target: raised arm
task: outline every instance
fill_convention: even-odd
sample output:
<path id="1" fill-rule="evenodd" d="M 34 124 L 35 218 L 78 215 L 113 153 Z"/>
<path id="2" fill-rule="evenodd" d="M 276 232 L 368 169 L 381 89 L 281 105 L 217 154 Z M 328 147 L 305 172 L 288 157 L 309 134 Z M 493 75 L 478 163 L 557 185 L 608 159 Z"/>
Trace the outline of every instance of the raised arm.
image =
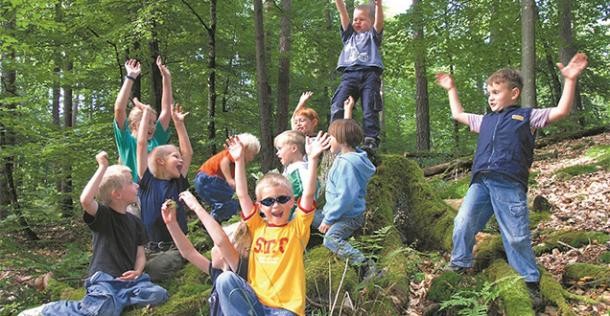
<path id="1" fill-rule="evenodd" d="M 192 264 L 202 271 L 208 274 L 210 273 L 209 268 L 209 259 L 199 253 L 195 248 L 190 241 L 182 231 L 176 219 L 176 210 L 175 201 L 169 200 L 162 205 L 161 210 L 162 217 L 171 236 L 182 257 L 188 260 Z"/>
<path id="2" fill-rule="evenodd" d="M 312 209 L 315 205 L 315 201 L 314 198 L 316 189 L 317 171 L 322 152 L 330 147 L 330 138 L 327 134 L 320 131 L 315 138 L 306 137 L 306 150 L 308 157 L 307 177 L 304 181 L 303 191 L 300 202 L 300 207 L 306 210 Z"/>
<path id="3" fill-rule="evenodd" d="M 559 68 L 564 79 L 564 84 L 561 97 L 556 107 L 552 108 L 549 114 L 549 123 L 557 121 L 568 116 L 571 110 L 576 89 L 577 79 L 578 77 L 587 66 L 588 62 L 587 57 L 584 53 L 578 53 L 573 56 L 568 65 L 564 67 L 563 63 L 557 63 L 557 67 Z"/>
<path id="4" fill-rule="evenodd" d="M 349 96 L 344 102 L 344 119 L 352 119 L 352 116 L 353 108 L 355 104 L 354 98 L 351 96 Z"/>
<path id="5" fill-rule="evenodd" d="M 235 162 L 235 184 L 236 194 L 239 200 L 243 217 L 249 217 L 254 211 L 254 204 L 249 195 L 248 195 L 246 171 L 245 152 L 245 148 L 237 136 L 232 136 L 227 141 L 227 146 L 230 154 Z"/>
<path id="6" fill-rule="evenodd" d="M 468 125 L 468 116 L 465 112 L 460 102 L 455 84 L 453 78 L 449 74 L 445 73 L 436 73 L 436 83 L 447 91 L 452 115 L 453 119 L 461 123 Z"/>
<path id="7" fill-rule="evenodd" d="M 190 113 L 188 112 L 184 113 L 181 106 L 177 103 L 172 110 L 172 117 L 178 138 L 179 143 L 179 147 L 183 161 L 183 166 L 181 170 L 182 176 L 186 177 L 192 160 L 193 151 L 184 121 L 185 117 Z"/>
<path id="8" fill-rule="evenodd" d="M 161 111 L 158 118 L 159 121 L 164 130 L 167 130 L 171 117 L 171 105 L 174 103 L 173 96 L 171 80 L 171 74 L 169 70 L 162 60 L 161 56 L 158 56 L 156 62 L 162 77 L 162 90 Z"/>
<path id="9" fill-rule="evenodd" d="M 153 114 L 152 110 L 149 105 L 142 104 L 135 97 L 133 103 L 142 108 L 142 117 L 139 126 L 137 136 L 136 158 L 137 164 L 137 170 L 139 179 L 142 178 L 148 166 L 148 149 L 147 151 L 148 143 L 148 138 L 147 134 L 149 129 L 150 119 Z"/>
<path id="10" fill-rule="evenodd" d="M 82 192 L 80 196 L 80 202 L 83 208 L 86 212 L 92 216 L 96 215 L 98 207 L 98 203 L 95 199 L 95 195 L 96 195 L 99 189 L 100 184 L 104 174 L 109 165 L 108 160 L 108 154 L 104 151 L 102 151 L 96 155 L 96 160 L 98 163 L 98 167 L 96 171 L 86 185 Z"/>
<path id="11" fill-rule="evenodd" d="M 348 27 L 350 22 L 350 18 L 345 4 L 343 0 L 335 0 L 335 4 L 340 16 L 342 30 L 344 30 L 345 31 Z"/>
<path id="12" fill-rule="evenodd" d="M 239 254 L 218 222 L 204 209 L 191 192 L 185 191 L 180 194 L 180 199 L 192 210 L 196 213 L 215 245 L 221 253 L 224 259 L 229 265 L 232 271 L 238 271 L 239 259 Z"/>
<path id="13" fill-rule="evenodd" d="M 380 33 L 383 31 L 384 25 L 384 17 L 382 4 L 382 0 L 375 0 L 375 18 L 374 27 L 377 32 Z"/>
<path id="14" fill-rule="evenodd" d="M 313 94 L 313 92 L 309 91 L 305 91 L 307 92 L 303 92 L 299 99 L 299 101 L 293 112 L 291 119 L 291 128 L 292 130 L 296 130 L 296 124 L 295 119 L 296 113 L 307 106 L 307 103 Z"/>
<path id="15" fill-rule="evenodd" d="M 131 92 L 132 87 L 135 80 L 140 74 L 141 70 L 140 63 L 134 59 L 130 59 L 125 62 L 125 68 L 127 73 L 115 102 L 114 109 L 114 117 L 116 122 L 119 129 L 123 129 L 123 125 L 125 122 L 127 115 L 126 109 L 129 99 Z"/>

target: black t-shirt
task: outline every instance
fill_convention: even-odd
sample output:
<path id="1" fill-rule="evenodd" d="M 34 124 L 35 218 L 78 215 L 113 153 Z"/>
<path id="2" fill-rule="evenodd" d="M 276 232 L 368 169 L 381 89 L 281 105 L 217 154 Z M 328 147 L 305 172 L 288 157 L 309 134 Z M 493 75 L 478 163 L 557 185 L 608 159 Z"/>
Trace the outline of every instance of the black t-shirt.
<path id="1" fill-rule="evenodd" d="M 121 214 L 102 204 L 98 204 L 98 209 L 95 217 L 85 212 L 83 218 L 85 222 L 93 232 L 93 253 L 89 268 L 89 277 L 98 271 L 104 272 L 116 277 L 127 271 L 134 269 L 137 252 L 137 247 L 140 245 L 144 246 L 147 241 L 146 234 L 142 223 L 139 218 L 130 213 Z"/>

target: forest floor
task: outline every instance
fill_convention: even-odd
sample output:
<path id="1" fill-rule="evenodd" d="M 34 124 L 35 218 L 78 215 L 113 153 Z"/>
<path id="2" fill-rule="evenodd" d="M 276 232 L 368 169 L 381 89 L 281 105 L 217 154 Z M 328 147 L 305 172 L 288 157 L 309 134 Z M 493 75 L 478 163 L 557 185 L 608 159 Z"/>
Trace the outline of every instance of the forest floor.
<path id="1" fill-rule="evenodd" d="M 573 140 L 567 140 L 535 150 L 535 159 L 531 171 L 535 176 L 535 181 L 528 193 L 529 202 L 539 195 L 546 198 L 552 206 L 550 219 L 540 222 L 532 233 L 534 246 L 543 242 L 542 231 L 576 230 L 605 232 L 610 234 L 610 171 L 600 168 L 572 176 L 562 176 L 560 171 L 569 167 L 590 165 L 593 161 L 590 154 L 590 147 L 610 146 L 610 133 Z M 591 243 L 581 248 L 569 247 L 565 250 L 555 249 L 551 252 L 537 257 L 538 263 L 551 273 L 555 279 L 561 282 L 563 273 L 568 264 L 577 262 L 592 263 L 602 254 L 610 249 L 610 243 L 603 245 Z M 606 287 L 587 288 L 578 282 L 575 284 L 563 284 L 570 292 L 601 300 L 601 304 L 591 305 L 577 301 L 568 301 L 576 315 L 610 315 L 610 289 Z M 432 280 L 443 272 L 446 263 L 428 262 L 428 264 L 420 267 L 426 275 L 422 282 L 411 282 L 411 293 L 410 306 L 407 314 L 410 316 L 421 315 L 431 303 L 425 299 L 428 290 Z M 558 315 L 558 309 L 553 306 L 548 306 L 539 315 Z"/>
<path id="2" fill-rule="evenodd" d="M 536 195 L 542 195 L 553 205 L 551 218 L 540 223 L 533 232 L 534 244 L 542 243 L 541 231 L 560 230 L 565 229 L 610 232 L 609 208 L 610 202 L 610 171 L 600 169 L 568 177 L 558 176 L 558 171 L 563 170 L 567 167 L 591 164 L 592 158 L 587 154 L 593 146 L 610 146 L 610 132 L 596 136 L 564 141 L 536 150 L 536 160 L 531 169 L 536 181 L 529 187 L 530 202 Z M 86 274 L 88 257 L 82 255 L 90 241 L 90 235 L 86 228 L 80 224 L 80 217 L 66 222 L 52 225 L 37 224 L 36 230 L 41 238 L 40 242 L 27 241 L 21 232 L 3 230 L 4 235 L 0 240 L 0 304 L 0 315 L 12 315 L 42 298 L 36 288 L 44 288 L 50 271 L 60 272 L 54 276 L 77 287 L 83 286 L 79 276 Z M 555 249 L 550 253 L 537 257 L 538 262 L 560 282 L 567 264 L 575 262 L 593 262 L 604 252 L 610 250 L 610 244 L 602 245 L 592 243 L 580 248 Z M 432 304 L 425 298 L 432 279 L 440 274 L 446 266 L 446 262 L 429 260 L 424 262 L 420 267 L 425 276 L 421 282 L 412 282 L 408 315 L 421 315 Z M 578 283 L 563 285 L 572 293 L 585 295 L 595 299 L 601 299 L 602 303 L 595 305 L 590 305 L 576 301 L 569 301 L 574 312 L 578 315 L 608 315 L 610 311 L 610 291 L 607 287 L 587 288 Z M 548 305 L 540 315 L 557 315 L 557 308 Z"/>

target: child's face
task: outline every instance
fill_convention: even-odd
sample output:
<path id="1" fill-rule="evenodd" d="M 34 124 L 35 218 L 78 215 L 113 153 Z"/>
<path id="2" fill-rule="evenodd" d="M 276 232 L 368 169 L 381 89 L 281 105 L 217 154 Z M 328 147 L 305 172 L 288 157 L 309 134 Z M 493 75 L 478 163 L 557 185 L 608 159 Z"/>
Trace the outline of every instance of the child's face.
<path id="1" fill-rule="evenodd" d="M 264 213 L 269 224 L 276 225 L 284 225 L 289 222 L 290 211 L 294 203 L 294 198 L 289 189 L 284 187 L 264 187 L 261 192 L 260 199 L 257 203 L 259 203 L 261 211 Z M 264 205 L 268 200 L 274 200 L 272 204 L 268 206 Z M 285 201 L 285 203 L 281 203 L 281 201 Z"/>
<path id="2" fill-rule="evenodd" d="M 370 11 L 366 10 L 355 9 L 354 11 L 352 25 L 355 31 L 359 33 L 362 32 L 366 32 L 370 30 L 372 22 L 369 16 L 369 12 Z"/>
<path id="3" fill-rule="evenodd" d="M 315 131 L 314 130 L 317 124 L 317 121 L 311 119 L 305 116 L 299 115 L 294 118 L 294 122 L 295 124 L 296 130 L 304 134 L 305 135 L 311 135 L 315 133 Z"/>
<path id="4" fill-rule="evenodd" d="M 284 142 L 283 144 L 279 144 L 276 148 L 276 155 L 280 161 L 283 166 L 286 166 L 298 160 L 298 150 L 296 145 Z"/>
<path id="5" fill-rule="evenodd" d="M 516 104 L 519 97 L 520 91 L 517 87 L 510 89 L 507 82 L 495 82 L 487 86 L 488 98 L 488 103 L 493 112 L 498 112 L 509 106 Z"/>
<path id="6" fill-rule="evenodd" d="M 148 123 L 147 139 L 149 140 L 153 137 L 156 127 L 156 122 L 157 118 L 155 117 L 151 117 Z M 131 126 L 131 130 L 133 136 L 137 138 L 138 128 L 139 130 L 140 121 L 136 121 L 138 122 L 134 122 Z"/>
<path id="7" fill-rule="evenodd" d="M 182 168 L 184 167 L 183 162 L 182 156 L 178 150 L 174 150 L 165 157 L 164 162 L 164 166 L 170 179 L 178 178 L 181 176 Z"/>
<path id="8" fill-rule="evenodd" d="M 341 150 L 341 147 L 334 136 L 330 135 L 330 152 L 334 154 L 338 154 Z"/>
<path id="9" fill-rule="evenodd" d="M 139 185 L 133 181 L 132 175 L 128 172 L 125 172 L 124 175 L 125 176 L 124 183 L 125 183 L 117 192 L 120 196 L 121 200 L 122 200 L 129 204 L 136 203 L 138 199 L 137 196 Z"/>
<path id="10" fill-rule="evenodd" d="M 252 150 L 246 149 L 244 153 L 244 157 L 246 162 L 249 162 L 253 160 L 257 153 L 257 152 Z"/>

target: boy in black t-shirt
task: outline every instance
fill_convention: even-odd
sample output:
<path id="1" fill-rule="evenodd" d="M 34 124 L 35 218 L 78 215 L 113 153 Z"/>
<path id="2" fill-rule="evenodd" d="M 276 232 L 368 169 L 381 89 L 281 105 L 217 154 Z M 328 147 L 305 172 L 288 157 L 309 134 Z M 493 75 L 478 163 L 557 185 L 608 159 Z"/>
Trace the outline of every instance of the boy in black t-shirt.
<path id="1" fill-rule="evenodd" d="M 80 301 L 62 301 L 52 302 L 31 310 L 25 311 L 21 315 L 120 315 L 124 307 L 132 305 L 146 306 L 162 304 L 169 298 L 166 290 L 150 281 L 149 276 L 143 272 L 146 261 L 144 245 L 147 241 L 143 225 L 140 219 L 127 211 L 127 207 L 137 201 L 138 185 L 132 181 L 131 170 L 127 167 L 118 165 L 108 166 L 108 158 L 106 152 L 100 152 L 96 157 L 98 168 L 83 190 L 79 200 L 85 212 L 82 218 L 93 233 L 93 254 L 89 268 L 89 274 L 85 284 L 87 295 Z M 97 194 L 100 204 L 94 199 Z"/>

